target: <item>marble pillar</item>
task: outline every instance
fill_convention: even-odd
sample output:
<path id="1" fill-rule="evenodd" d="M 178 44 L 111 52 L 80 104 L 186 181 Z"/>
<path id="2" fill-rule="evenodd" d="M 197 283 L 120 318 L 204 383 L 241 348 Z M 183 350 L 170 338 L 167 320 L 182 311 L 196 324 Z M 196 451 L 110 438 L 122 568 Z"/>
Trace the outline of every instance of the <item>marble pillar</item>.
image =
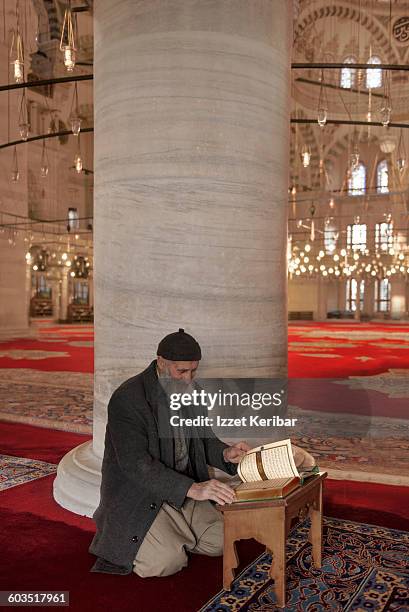
<path id="1" fill-rule="evenodd" d="M 364 305 L 363 312 L 371 318 L 373 317 L 374 313 L 375 288 L 374 279 L 368 276 L 365 280 L 364 301 Z"/>
<path id="2" fill-rule="evenodd" d="M 337 305 L 338 310 L 345 311 L 346 309 L 346 281 L 344 280 L 339 280 L 338 297 L 338 307 Z"/>
<path id="3" fill-rule="evenodd" d="M 325 321 L 327 318 L 327 310 L 329 283 L 329 281 L 326 281 L 320 274 L 318 277 L 317 308 L 317 321 Z"/>
<path id="4" fill-rule="evenodd" d="M 55 489 L 56 501 L 77 512 L 86 513 L 98 500 L 98 471 L 103 452 L 107 404 L 114 389 L 124 380 L 145 368 L 155 356 L 159 339 L 182 326 L 202 344 L 201 376 L 287 376 L 286 202 L 288 185 L 291 33 L 292 27 L 292 2 L 265 0 L 140 0 L 99 0 L 95 7 L 95 222 L 94 226 L 95 330 L 95 389 L 93 441 L 73 450 L 60 464 Z M 75 488 L 80 463 L 92 486 Z"/>
<path id="5" fill-rule="evenodd" d="M 29 326 L 29 290 L 27 286 L 27 265 L 25 256 L 28 249 L 21 233 L 15 236 L 6 231 L 0 234 L 0 338 L 5 339 L 15 337 L 28 337 L 35 334 Z"/>
<path id="6" fill-rule="evenodd" d="M 360 320 L 361 312 L 361 298 L 360 300 L 361 292 L 361 282 L 362 282 L 360 277 L 356 277 L 356 297 L 355 301 L 356 309 L 354 315 L 354 319 L 358 321 Z"/>
<path id="7" fill-rule="evenodd" d="M 63 322 L 67 320 L 68 298 L 69 289 L 68 285 L 69 281 L 69 267 L 63 266 L 61 273 L 61 293 L 59 319 Z"/>
<path id="8" fill-rule="evenodd" d="M 60 280 L 58 276 L 51 281 L 52 298 L 53 320 L 57 323 L 60 319 L 60 303 L 61 299 L 60 294 Z"/>
<path id="9" fill-rule="evenodd" d="M 395 319 L 402 319 L 406 315 L 408 308 L 406 301 L 406 287 L 407 283 L 406 279 L 402 276 L 395 275 L 395 276 L 391 278 L 391 317 Z"/>
<path id="10" fill-rule="evenodd" d="M 93 275 L 91 272 L 88 277 L 88 305 L 93 308 L 94 302 L 94 282 Z"/>

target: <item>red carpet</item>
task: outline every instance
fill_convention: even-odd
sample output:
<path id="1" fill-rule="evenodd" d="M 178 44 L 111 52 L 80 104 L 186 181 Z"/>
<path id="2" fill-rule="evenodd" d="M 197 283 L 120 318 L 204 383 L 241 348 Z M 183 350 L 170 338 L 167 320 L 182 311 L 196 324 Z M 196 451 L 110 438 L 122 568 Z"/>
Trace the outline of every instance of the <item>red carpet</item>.
<path id="1" fill-rule="evenodd" d="M 95 559 L 88 551 L 94 528 L 91 519 L 75 516 L 59 507 L 52 499 L 52 487 L 53 475 L 4 491 L 0 497 L 0 518 L 2 526 L 0 537 L 0 547 L 3 559 L 7 559 L 7 564 L 3 563 L 0 579 L 0 590 L 70 590 L 70 609 L 77 611 L 116 610 L 124 611 L 159 612 L 168 609 L 180 612 L 194 612 L 221 588 L 222 572 L 222 559 L 193 555 L 187 568 L 178 574 L 167 578 L 141 579 L 133 574 L 126 576 L 113 576 L 88 572 Z M 409 529 L 409 488 L 329 482 L 326 488 L 325 515 L 373 523 L 401 529 Z M 262 551 L 262 547 L 252 541 L 241 541 L 239 547 L 241 564 L 246 565 Z"/>
<path id="2" fill-rule="evenodd" d="M 222 559 L 193 555 L 187 568 L 175 576 L 157 579 L 140 579 L 135 575 L 113 576 L 88 572 L 96 558 L 87 552 L 95 529 L 93 521 L 64 510 L 53 500 L 52 487 L 55 476 L 51 475 L 4 490 L 0 496 L 0 548 L 3 560 L 0 581 L 0 590 L 70 590 L 70 609 L 79 612 L 85 609 L 90 612 L 105 610 L 160 612 L 168 609 L 180 612 L 194 612 L 222 587 Z M 409 334 L 409 326 L 359 325 L 302 323 L 290 326 L 289 369 L 292 378 L 331 378 L 380 373 L 392 368 L 409 368 L 409 350 L 402 347 L 406 340 L 397 338 L 395 334 Z M 92 326 L 51 326 L 45 322 L 40 325 L 39 339 L 18 340 L 0 343 L 0 368 L 31 368 L 47 371 L 93 372 Z M 409 488 L 347 481 L 327 481 L 324 499 L 324 513 L 329 516 L 409 531 Z M 87 440 L 89 436 L 12 423 L 0 423 L 0 453 L 45 461 L 56 464 L 73 447 Z M 334 395 L 334 384 L 328 380 L 314 381 L 298 380 L 289 401 L 307 408 L 325 404 L 327 410 L 348 412 L 342 385 Z M 388 416 L 407 418 L 407 400 L 385 401 L 385 397 L 377 392 L 365 390 L 359 403 L 361 414 L 383 415 L 388 403 Z M 255 542 L 241 541 L 239 545 L 241 565 L 248 564 L 262 549 Z M 65 352 L 65 356 L 52 357 L 53 352 Z M 305 405 L 306 396 L 311 406 Z M 376 339 L 368 332 L 375 332 Z"/>
<path id="3" fill-rule="evenodd" d="M 44 371 L 62 371 L 85 372 L 93 372 L 94 366 L 94 354 L 92 346 L 76 346 L 71 343 L 85 342 L 93 342 L 93 336 L 88 334 L 86 337 L 70 336 L 59 338 L 57 342 L 45 342 L 40 339 L 26 339 L 12 340 L 0 343 L 0 355 L 6 351 L 11 355 L 22 355 L 18 358 L 10 356 L 0 356 L 0 368 L 32 368 Z M 44 356 L 43 358 L 36 358 L 36 352 L 41 351 Z M 65 353 L 65 355 L 57 355 L 59 353 Z M 54 352 L 57 356 L 53 356 Z"/>
<path id="4" fill-rule="evenodd" d="M 3 454 L 40 460 L 57 464 L 63 456 L 73 448 L 91 438 L 90 436 L 74 433 L 22 424 L 7 422 L 0 422 L 0 452 Z"/>
<path id="5" fill-rule="evenodd" d="M 289 360 L 289 378 L 337 378 L 351 376 L 365 376 L 377 374 L 387 371 L 391 368 L 400 368 L 409 369 L 409 325 L 400 324 L 364 323 L 350 324 L 346 323 L 312 322 L 302 322 L 298 323 L 290 323 L 288 328 Z"/>
<path id="6" fill-rule="evenodd" d="M 289 327 L 289 378 L 337 378 L 355 375 L 366 376 L 385 372 L 392 368 L 400 368 L 409 369 L 409 325 L 404 324 L 362 323 L 302 322 L 298 323 L 290 322 Z M 0 343 L 0 368 L 31 368 L 47 371 L 66 371 L 93 372 L 93 325 L 53 325 L 48 321 L 36 322 L 38 339 L 20 339 Z M 45 351 L 42 358 L 30 358 L 30 351 Z M 67 353 L 63 356 L 53 356 L 52 353 Z"/>
<path id="7" fill-rule="evenodd" d="M 407 397 L 398 398 L 385 397 L 385 393 L 366 388 L 364 379 L 360 380 L 359 388 L 354 389 L 329 378 L 301 378 L 299 379 L 290 379 L 288 385 L 288 404 L 301 407 L 305 410 L 309 410 L 334 413 L 350 413 L 356 415 L 372 417 L 386 416 L 394 418 L 409 419 L 408 401 Z"/>

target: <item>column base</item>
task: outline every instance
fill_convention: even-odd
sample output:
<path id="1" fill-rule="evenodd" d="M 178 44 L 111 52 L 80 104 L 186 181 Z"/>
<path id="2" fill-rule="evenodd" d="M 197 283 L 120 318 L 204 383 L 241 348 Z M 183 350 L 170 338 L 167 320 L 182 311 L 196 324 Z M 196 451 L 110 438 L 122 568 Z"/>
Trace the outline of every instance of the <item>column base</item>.
<path id="1" fill-rule="evenodd" d="M 95 510 L 99 504 L 100 496 L 101 470 L 102 460 L 93 452 L 92 439 L 74 448 L 65 455 L 60 462 L 57 469 L 57 476 L 54 481 L 53 488 L 53 495 L 56 502 L 64 508 L 82 516 L 92 517 Z"/>

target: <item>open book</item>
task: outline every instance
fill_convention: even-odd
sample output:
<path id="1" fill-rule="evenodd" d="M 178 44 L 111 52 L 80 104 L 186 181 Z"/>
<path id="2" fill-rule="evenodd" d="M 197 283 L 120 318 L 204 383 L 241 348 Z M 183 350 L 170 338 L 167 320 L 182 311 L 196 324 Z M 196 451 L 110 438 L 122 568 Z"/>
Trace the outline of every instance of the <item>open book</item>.
<path id="1" fill-rule="evenodd" d="M 294 461 L 290 438 L 277 442 L 268 444 L 251 449 L 243 456 L 238 465 L 238 474 L 242 481 L 235 490 L 237 502 L 244 501 L 284 497 L 304 483 L 305 479 L 319 473 L 319 469 L 316 465 L 310 468 L 298 471 Z"/>

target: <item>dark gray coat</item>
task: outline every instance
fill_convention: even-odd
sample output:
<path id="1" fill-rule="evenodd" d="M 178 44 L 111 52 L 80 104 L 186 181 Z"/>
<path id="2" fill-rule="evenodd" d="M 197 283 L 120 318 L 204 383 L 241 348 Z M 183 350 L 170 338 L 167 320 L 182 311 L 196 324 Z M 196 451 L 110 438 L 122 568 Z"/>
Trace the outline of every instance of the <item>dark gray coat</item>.
<path id="1" fill-rule="evenodd" d="M 231 474 L 236 474 L 237 465 L 223 461 L 223 450 L 228 446 L 207 431 L 206 436 L 191 438 L 189 448 L 189 475 L 181 474 L 174 470 L 174 456 L 173 439 L 158 436 L 158 411 L 161 405 L 161 388 L 158 382 L 155 359 L 145 371 L 127 380 L 116 389 L 109 401 L 102 472 L 100 504 L 93 514 L 97 530 L 88 550 L 98 557 L 90 571 L 118 574 L 128 574 L 132 572 L 134 558 L 145 536 L 165 500 L 180 509 L 192 482 L 209 480 L 208 465 L 219 468 Z"/>

